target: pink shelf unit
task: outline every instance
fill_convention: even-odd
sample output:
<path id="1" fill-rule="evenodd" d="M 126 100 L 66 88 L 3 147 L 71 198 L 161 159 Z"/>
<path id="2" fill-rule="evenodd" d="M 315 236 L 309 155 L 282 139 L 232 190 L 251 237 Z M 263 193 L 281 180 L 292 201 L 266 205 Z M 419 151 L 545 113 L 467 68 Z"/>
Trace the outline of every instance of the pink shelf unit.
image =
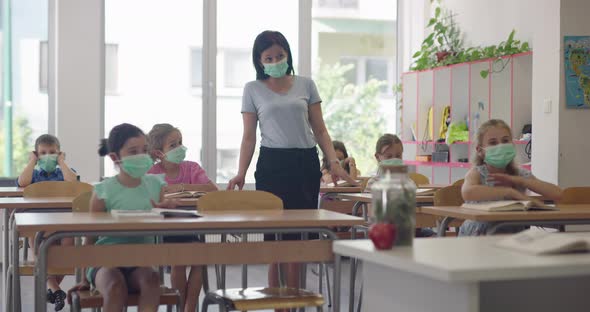
<path id="1" fill-rule="evenodd" d="M 488 59 L 413 72 L 407 72 L 402 75 L 403 91 L 401 138 L 404 145 L 404 155 L 405 163 L 415 167 L 416 171 L 429 177 L 431 182 L 437 184 L 450 184 L 464 176 L 471 165 L 460 160 L 470 159 L 475 148 L 476 140 L 475 135 L 478 127 L 484 122 L 492 118 L 501 119 L 509 123 L 516 137 L 525 124 L 531 124 L 532 88 L 532 52 L 502 57 L 500 61 Z M 449 162 L 415 162 L 416 156 L 432 154 L 440 143 L 435 142 L 440 138 L 439 131 L 442 121 L 442 114 L 445 106 L 450 106 L 451 122 L 466 122 L 469 129 L 469 139 L 465 142 L 456 142 L 449 145 Z M 530 162 L 525 157 L 524 149 L 528 141 L 515 141 L 519 150 L 519 163 Z M 481 70 L 491 70 L 491 74 L 485 79 L 480 76 Z M 428 121 L 429 109 L 433 109 L 433 119 Z"/>

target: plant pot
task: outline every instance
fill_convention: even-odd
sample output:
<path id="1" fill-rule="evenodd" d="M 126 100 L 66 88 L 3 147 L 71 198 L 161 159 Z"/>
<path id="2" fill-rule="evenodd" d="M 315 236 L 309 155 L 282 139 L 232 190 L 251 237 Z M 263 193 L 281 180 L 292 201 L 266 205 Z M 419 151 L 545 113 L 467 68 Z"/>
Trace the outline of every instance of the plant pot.
<path id="1" fill-rule="evenodd" d="M 445 60 L 451 53 L 447 51 L 438 51 L 440 52 L 436 52 L 436 54 L 437 62 L 441 62 Z"/>

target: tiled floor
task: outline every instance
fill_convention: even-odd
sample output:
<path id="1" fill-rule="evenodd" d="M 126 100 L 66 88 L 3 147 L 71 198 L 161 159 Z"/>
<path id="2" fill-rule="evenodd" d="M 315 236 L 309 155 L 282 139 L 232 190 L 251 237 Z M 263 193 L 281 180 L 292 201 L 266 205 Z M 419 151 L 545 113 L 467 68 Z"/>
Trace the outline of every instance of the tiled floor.
<path id="1" fill-rule="evenodd" d="M 33 280 L 30 276 L 21 278 L 22 292 L 23 312 L 28 312 L 33 311 Z M 267 266 L 263 265 L 258 265 L 254 266 L 249 266 L 248 275 L 249 286 L 263 286 L 267 285 Z M 342 290 L 341 311 L 348 311 L 349 285 L 349 260 L 344 260 L 342 264 Z M 241 266 L 229 266 L 227 269 L 227 281 L 226 283 L 228 288 L 237 287 L 241 286 Z M 318 284 L 317 265 L 309 265 L 307 276 L 307 288 L 313 291 L 318 291 Z M 214 268 L 210 266 L 209 271 L 209 278 L 212 289 L 215 286 Z M 73 277 L 67 277 L 62 284 L 64 289 L 71 287 L 74 283 Z M 208 311 L 217 312 L 217 306 L 212 306 Z M 327 302 L 326 286 L 324 278 L 324 295 Z M 166 273 L 165 282 L 169 286 L 169 275 Z M 53 305 L 48 305 L 48 311 L 53 311 Z M 332 271 L 330 268 L 330 282 L 332 283 Z M 357 293 L 355 297 L 358 298 L 358 280 L 357 283 Z M 324 311 L 330 311 L 326 304 Z M 134 308 L 129 308 L 129 311 L 138 311 Z M 5 293 L 1 286 L 0 282 L 0 292 Z M 69 311 L 68 306 L 61 311 Z M 166 311 L 163 306 L 159 311 Z M 307 311 L 315 311 L 315 309 L 307 309 Z M 201 294 L 201 301 L 203 296 Z"/>

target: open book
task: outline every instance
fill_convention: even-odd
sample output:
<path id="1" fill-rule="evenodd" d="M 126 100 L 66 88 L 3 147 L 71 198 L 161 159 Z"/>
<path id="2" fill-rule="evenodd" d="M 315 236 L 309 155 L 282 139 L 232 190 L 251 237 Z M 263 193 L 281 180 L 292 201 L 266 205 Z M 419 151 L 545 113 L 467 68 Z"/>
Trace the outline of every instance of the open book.
<path id="1" fill-rule="evenodd" d="M 434 194 L 437 190 L 435 189 L 429 188 L 425 188 L 427 189 L 417 189 L 416 191 L 416 195 L 419 196 L 433 196 Z"/>
<path id="2" fill-rule="evenodd" d="M 474 209 L 484 211 L 488 211 L 492 212 L 497 211 L 516 211 L 539 210 L 559 210 L 557 207 L 538 204 L 532 201 L 500 200 L 502 201 L 491 201 L 476 203 L 463 203 L 462 208 Z"/>
<path id="3" fill-rule="evenodd" d="M 185 189 L 185 191 L 169 193 L 164 194 L 164 198 L 170 199 L 173 198 L 198 198 L 206 194 L 206 192 L 198 191 L 186 191 Z"/>
<path id="4" fill-rule="evenodd" d="M 362 182 L 362 180 L 354 180 L 358 183 L 355 185 L 354 185 L 347 181 L 341 180 L 337 181 L 337 185 L 334 184 L 336 183 L 330 182 L 332 183 L 327 183 L 327 186 L 332 187 L 356 187 L 361 186 Z"/>
<path id="5" fill-rule="evenodd" d="M 571 252 L 590 251 L 590 237 L 586 236 L 581 236 L 571 233 L 563 233 L 547 232 L 537 229 L 530 229 L 513 235 L 498 242 L 496 246 L 536 255 L 545 254 L 566 253 Z"/>
<path id="6" fill-rule="evenodd" d="M 196 218 L 201 217 L 195 210 L 172 209 L 154 208 L 150 210 L 111 210 L 111 215 L 118 219 L 125 218 L 136 218 L 134 219 L 153 218 L 159 219 L 166 218 Z"/>

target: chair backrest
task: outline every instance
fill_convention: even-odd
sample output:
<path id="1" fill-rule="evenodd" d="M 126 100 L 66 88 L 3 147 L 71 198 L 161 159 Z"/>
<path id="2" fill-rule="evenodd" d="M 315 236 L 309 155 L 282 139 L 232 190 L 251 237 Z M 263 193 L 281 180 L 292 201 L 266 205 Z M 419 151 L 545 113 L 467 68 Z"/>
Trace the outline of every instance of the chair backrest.
<path id="1" fill-rule="evenodd" d="M 73 201 L 72 202 L 72 211 L 75 212 L 89 212 L 90 206 L 90 201 L 93 192 L 84 192 L 75 197 Z"/>
<path id="2" fill-rule="evenodd" d="M 24 188 L 23 193 L 23 197 L 27 198 L 42 197 L 73 197 L 77 196 L 82 193 L 86 192 L 90 192 L 93 190 L 93 186 L 87 183 L 75 181 L 76 182 L 56 181 L 46 181 L 42 182 L 34 183 Z"/>
<path id="3" fill-rule="evenodd" d="M 456 186 L 462 186 L 464 183 L 464 179 L 460 179 L 456 181 L 451 185 Z"/>
<path id="4" fill-rule="evenodd" d="M 461 185 L 452 185 L 447 187 L 442 188 L 436 191 L 434 195 L 434 206 L 461 206 L 464 202 L 461 192 Z"/>
<path id="5" fill-rule="evenodd" d="M 425 185 L 430 184 L 428 177 L 419 173 L 410 173 L 409 176 L 409 178 L 413 180 L 416 185 Z"/>
<path id="6" fill-rule="evenodd" d="M 571 187 L 567 188 L 563 191 L 561 199 L 558 202 L 558 204 L 590 204 L 590 187 Z"/>
<path id="7" fill-rule="evenodd" d="M 270 193 L 262 191 L 217 191 L 208 193 L 200 198 L 197 205 L 200 212 L 214 211 L 249 210 L 283 210 L 283 203 L 280 198 Z"/>

